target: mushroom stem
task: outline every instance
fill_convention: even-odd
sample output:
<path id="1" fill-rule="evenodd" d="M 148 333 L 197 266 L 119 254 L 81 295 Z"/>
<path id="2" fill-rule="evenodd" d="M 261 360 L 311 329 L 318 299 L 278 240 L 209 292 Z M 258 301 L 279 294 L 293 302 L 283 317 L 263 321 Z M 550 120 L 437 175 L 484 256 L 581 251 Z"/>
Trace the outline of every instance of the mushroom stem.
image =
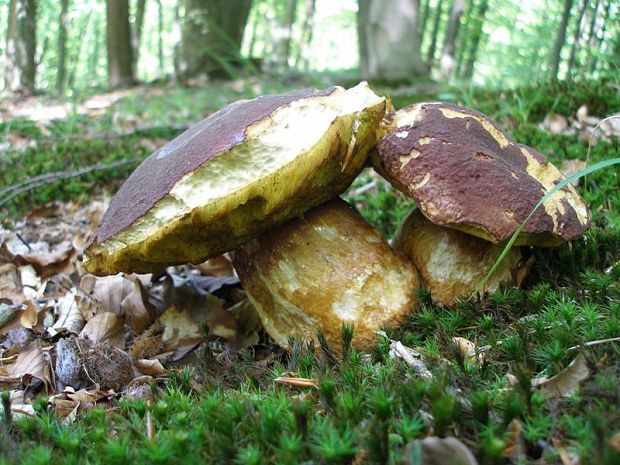
<path id="1" fill-rule="evenodd" d="M 266 330 L 277 343 L 287 348 L 290 336 L 305 340 L 316 339 L 318 331 L 323 333 L 335 352 L 340 352 L 340 334 L 343 323 L 354 324 L 353 346 L 367 350 L 377 341 L 375 332 L 385 325 L 397 325 L 414 309 L 416 304 L 413 291 L 419 283 L 416 271 L 411 264 L 394 253 L 380 233 L 368 224 L 349 204 L 337 198 L 306 213 L 303 218 L 294 219 L 279 228 L 250 241 L 232 253 L 233 262 L 249 298 L 255 307 Z"/>
<path id="2" fill-rule="evenodd" d="M 426 219 L 419 209 L 414 208 L 400 225 L 392 241 L 392 247 L 396 252 L 409 258 L 418 270 L 423 286 L 430 291 L 433 302 L 440 305 L 451 306 L 459 299 L 471 294 L 503 250 L 503 245 L 496 245 L 458 230 L 437 225 Z M 482 291 L 495 292 L 503 285 L 517 285 L 517 272 L 521 259 L 521 253 L 519 247 L 513 247 L 500 266 L 487 282 Z"/>

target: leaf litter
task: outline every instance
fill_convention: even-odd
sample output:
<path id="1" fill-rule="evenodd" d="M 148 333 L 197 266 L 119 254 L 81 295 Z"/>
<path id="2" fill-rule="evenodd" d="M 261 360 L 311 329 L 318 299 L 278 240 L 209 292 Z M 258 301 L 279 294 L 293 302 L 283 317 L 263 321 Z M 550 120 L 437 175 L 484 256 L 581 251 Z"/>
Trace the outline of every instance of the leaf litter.
<path id="1" fill-rule="evenodd" d="M 0 225 L 0 390 L 11 390 L 11 412 L 34 413 L 31 403 L 36 395 L 48 395 L 48 404 L 63 418 L 72 422 L 79 413 L 123 396 L 148 399 L 152 383 L 160 382 L 195 350 L 237 351 L 258 344 L 261 327 L 255 311 L 242 290 L 230 259 L 224 255 L 195 266 L 169 267 L 162 276 L 127 274 L 99 277 L 85 273 L 80 264 L 82 252 L 107 206 L 109 198 L 97 198 L 84 207 L 72 202 L 35 210 L 8 228 Z M 205 345 L 209 340 L 220 343 Z"/>

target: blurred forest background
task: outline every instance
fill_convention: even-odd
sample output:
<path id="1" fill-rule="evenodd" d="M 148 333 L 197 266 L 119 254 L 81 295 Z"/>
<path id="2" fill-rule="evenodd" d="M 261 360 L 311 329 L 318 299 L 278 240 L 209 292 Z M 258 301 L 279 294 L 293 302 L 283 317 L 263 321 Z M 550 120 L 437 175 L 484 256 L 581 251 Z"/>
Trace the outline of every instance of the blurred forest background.
<path id="1" fill-rule="evenodd" d="M 611 0 L 277 0 L 0 0 L 1 53 L 5 92 L 25 94 L 38 93 L 70 95 L 82 90 L 127 87 L 139 82 L 170 81 L 192 84 L 207 82 L 199 79 L 234 79 L 255 74 L 286 76 L 328 71 L 347 76 L 395 82 L 430 79 L 456 83 L 468 82 L 493 88 L 506 88 L 559 79 L 595 79 L 620 73 L 620 1 Z"/>

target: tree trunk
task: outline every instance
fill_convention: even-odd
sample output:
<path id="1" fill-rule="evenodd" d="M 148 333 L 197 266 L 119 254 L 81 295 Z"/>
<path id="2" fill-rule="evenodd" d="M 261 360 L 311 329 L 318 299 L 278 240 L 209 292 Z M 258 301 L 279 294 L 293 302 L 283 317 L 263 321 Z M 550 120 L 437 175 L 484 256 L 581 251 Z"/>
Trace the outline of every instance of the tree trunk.
<path id="1" fill-rule="evenodd" d="M 470 80 L 473 76 L 474 65 L 477 59 L 477 55 L 481 38 L 486 12 L 488 8 L 488 0 L 482 0 L 480 4 L 473 33 L 469 45 L 463 76 L 465 78 Z"/>
<path id="2" fill-rule="evenodd" d="M 295 60 L 294 66 L 297 68 L 303 59 L 303 67 L 306 71 L 309 65 L 308 56 L 308 51 L 312 41 L 314 25 L 314 17 L 316 9 L 316 0 L 306 0 L 306 8 L 304 20 L 302 27 L 299 48 Z"/>
<path id="3" fill-rule="evenodd" d="M 92 86 L 97 80 L 97 74 L 100 55 L 101 40 L 100 37 L 101 26 L 100 19 L 96 17 L 93 28 L 94 32 L 93 37 L 93 48 L 92 53 L 90 59 L 90 64 L 89 68 L 90 78 L 89 85 Z"/>
<path id="4" fill-rule="evenodd" d="M 456 40 L 460 23 L 460 19 L 463 13 L 465 6 L 465 0 L 454 0 L 452 6 L 450 17 L 446 32 L 442 54 L 440 60 L 440 76 L 445 79 L 451 75 L 455 62 L 455 56 Z"/>
<path id="5" fill-rule="evenodd" d="M 429 14 L 430 4 L 430 0 L 422 0 L 423 3 L 420 4 L 420 9 L 419 32 L 419 36 L 420 48 L 424 40 L 427 22 Z"/>
<path id="6" fill-rule="evenodd" d="M 160 78 L 163 77 L 165 72 L 164 67 L 163 37 L 163 8 L 161 0 L 156 0 L 158 5 L 158 52 L 159 74 Z"/>
<path id="7" fill-rule="evenodd" d="M 129 11 L 128 0 L 107 0 L 107 47 L 108 69 L 108 81 L 111 88 L 127 87 L 134 84 L 133 63 L 132 57 L 131 36 L 129 24 Z"/>
<path id="8" fill-rule="evenodd" d="M 569 59 L 567 76 L 571 76 L 575 60 L 576 53 L 579 47 L 580 39 L 584 32 L 585 28 L 584 14 L 587 7 L 587 0 L 581 0 L 578 9 L 578 17 L 576 23 L 574 36 Z M 598 7 L 598 0 L 596 0 L 596 5 L 594 11 L 594 18 L 596 15 L 596 11 Z"/>
<path id="9" fill-rule="evenodd" d="M 69 0 L 60 0 L 60 10 L 58 28 L 58 63 L 56 87 L 58 92 L 62 93 L 65 85 L 66 69 L 66 51 L 67 29 L 67 15 L 69 3 Z"/>
<path id="10" fill-rule="evenodd" d="M 132 49 L 132 65 L 134 70 L 137 70 L 137 65 L 141 42 L 144 20 L 146 5 L 146 0 L 137 0 L 136 5 L 135 21 L 134 22 L 131 29 Z"/>
<path id="11" fill-rule="evenodd" d="M 437 46 L 438 35 L 439 27 L 441 20 L 442 12 L 443 0 L 439 0 L 436 8 L 436 12 L 434 20 L 432 34 L 431 43 L 429 47 L 427 58 L 427 67 L 429 70 L 433 68 L 435 57 L 434 59 Z"/>
<path id="12" fill-rule="evenodd" d="M 231 77 L 234 73 L 234 68 L 242 62 L 240 51 L 243 34 L 248 18 L 251 7 L 252 0 L 185 0 L 185 16 L 183 21 L 180 72 L 185 77 L 195 76 L 203 73 L 215 77 Z"/>
<path id="13" fill-rule="evenodd" d="M 35 60 L 36 38 L 36 17 L 37 7 L 36 0 L 10 0 L 7 34 L 5 69 L 5 88 L 13 92 L 30 93 L 34 92 L 36 67 Z"/>
<path id="14" fill-rule="evenodd" d="M 590 31 L 590 36 L 588 41 L 590 45 L 588 49 L 590 53 L 590 63 L 589 68 L 590 74 L 594 73 L 596 69 L 598 58 L 598 54 L 600 51 L 609 17 L 610 9 L 612 1 L 608 0 L 600 15 L 600 20 L 598 23 L 595 19 L 599 16 L 598 9 L 593 13 L 595 18 L 594 27 Z M 618 68 L 620 68 L 620 59 L 612 60 L 612 64 Z M 620 52 L 620 46 L 616 48 L 616 52 Z M 619 40 L 616 44 L 620 45 L 620 41 Z M 620 53 L 616 53 L 617 58 Z M 601 30 L 599 34 L 597 30 Z"/>
<path id="15" fill-rule="evenodd" d="M 558 30 L 554 47 L 551 59 L 550 76 L 552 80 L 557 80 L 562 48 L 565 42 L 567 25 L 570 17 L 570 12 L 572 5 L 572 0 L 565 0 L 564 5 L 564 9 L 559 29 Z"/>
<path id="16" fill-rule="evenodd" d="M 456 67 L 453 72 L 455 76 L 459 77 L 462 76 L 462 72 L 465 60 L 465 56 L 468 48 L 471 37 L 473 35 L 475 27 L 475 0 L 471 0 L 466 4 L 464 12 L 462 15 L 463 23 L 459 28 L 455 45 L 456 53 L 455 52 L 456 57 L 455 61 Z"/>
<path id="17" fill-rule="evenodd" d="M 290 56 L 291 41 L 297 6 L 297 0 L 288 0 L 279 3 L 285 8 L 276 8 L 275 20 L 271 23 L 271 32 L 273 39 L 273 49 L 269 61 L 272 66 L 276 68 L 283 69 L 288 67 L 288 59 Z"/>
<path id="18" fill-rule="evenodd" d="M 78 45 L 76 53 L 72 64 L 67 83 L 69 88 L 74 88 L 77 74 L 77 69 L 82 61 L 81 56 L 86 40 L 81 40 Z M 87 15 L 82 22 L 81 27 L 79 31 L 79 37 L 86 37 L 86 31 L 88 30 L 90 22 L 92 15 L 92 10 L 87 13 Z"/>
<path id="19" fill-rule="evenodd" d="M 362 75 L 367 78 L 396 80 L 409 78 L 426 74 L 425 67 L 420 55 L 420 48 L 417 21 L 419 6 L 418 0 L 370 0 L 367 12 L 367 18 L 359 18 L 360 42 L 360 58 L 365 51 L 367 55 L 366 60 L 361 60 L 362 66 Z M 361 20 L 366 19 L 366 24 Z M 358 11 L 362 14 L 362 8 Z"/>

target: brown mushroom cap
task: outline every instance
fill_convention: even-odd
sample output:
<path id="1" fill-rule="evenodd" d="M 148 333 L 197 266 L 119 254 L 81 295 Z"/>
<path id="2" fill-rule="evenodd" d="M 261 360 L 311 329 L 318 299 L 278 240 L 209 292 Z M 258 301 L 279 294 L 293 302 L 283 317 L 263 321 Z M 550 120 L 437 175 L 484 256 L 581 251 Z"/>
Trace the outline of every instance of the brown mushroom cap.
<path id="1" fill-rule="evenodd" d="M 396 325 L 415 309 L 414 291 L 419 285 L 417 274 L 408 260 L 402 259 L 393 252 L 381 234 L 367 223 L 352 206 L 337 198 L 308 212 L 300 219 L 294 219 L 279 228 L 252 240 L 232 253 L 233 261 L 242 283 L 266 330 L 278 344 L 287 347 L 290 335 L 303 340 L 315 339 L 318 331 L 322 330 L 335 350 L 339 350 L 341 325 L 346 322 L 355 324 L 353 345 L 361 349 L 369 349 L 376 340 L 375 331 L 385 324 Z"/>
<path id="2" fill-rule="evenodd" d="M 393 121 L 395 128 L 378 143 L 373 158 L 373 166 L 397 188 L 414 199 L 424 215 L 436 224 L 452 227 L 495 243 L 508 240 L 545 194 L 565 177 L 538 152 L 531 148 L 517 143 L 491 120 L 479 112 L 445 103 L 420 103 L 405 108 L 395 113 Z M 525 245 L 553 246 L 580 236 L 589 225 L 589 216 L 585 204 L 574 188 L 570 185 L 560 190 L 544 202 L 523 229 L 516 244 Z"/>
<path id="3" fill-rule="evenodd" d="M 434 303 L 445 306 L 453 306 L 459 298 L 468 297 L 483 279 L 502 251 L 503 247 L 454 229 L 438 226 L 426 219 L 419 209 L 414 208 L 400 224 L 392 241 L 392 247 L 396 252 L 409 258 L 418 271 L 423 287 L 429 290 Z M 496 292 L 502 284 L 511 285 L 516 284 L 516 271 L 521 259 L 520 248 L 513 247 L 481 291 Z"/>
<path id="4" fill-rule="evenodd" d="M 376 95 L 363 83 L 351 89 L 333 88 L 321 92 L 304 91 L 237 102 L 210 116 L 154 153 L 139 166 L 118 191 L 85 253 L 84 266 L 87 271 L 97 274 L 156 271 L 172 264 L 202 261 L 232 249 L 264 231 L 334 197 L 347 188 L 364 165 L 369 148 L 375 144 L 378 137 L 377 129 L 385 113 L 386 100 Z"/>

